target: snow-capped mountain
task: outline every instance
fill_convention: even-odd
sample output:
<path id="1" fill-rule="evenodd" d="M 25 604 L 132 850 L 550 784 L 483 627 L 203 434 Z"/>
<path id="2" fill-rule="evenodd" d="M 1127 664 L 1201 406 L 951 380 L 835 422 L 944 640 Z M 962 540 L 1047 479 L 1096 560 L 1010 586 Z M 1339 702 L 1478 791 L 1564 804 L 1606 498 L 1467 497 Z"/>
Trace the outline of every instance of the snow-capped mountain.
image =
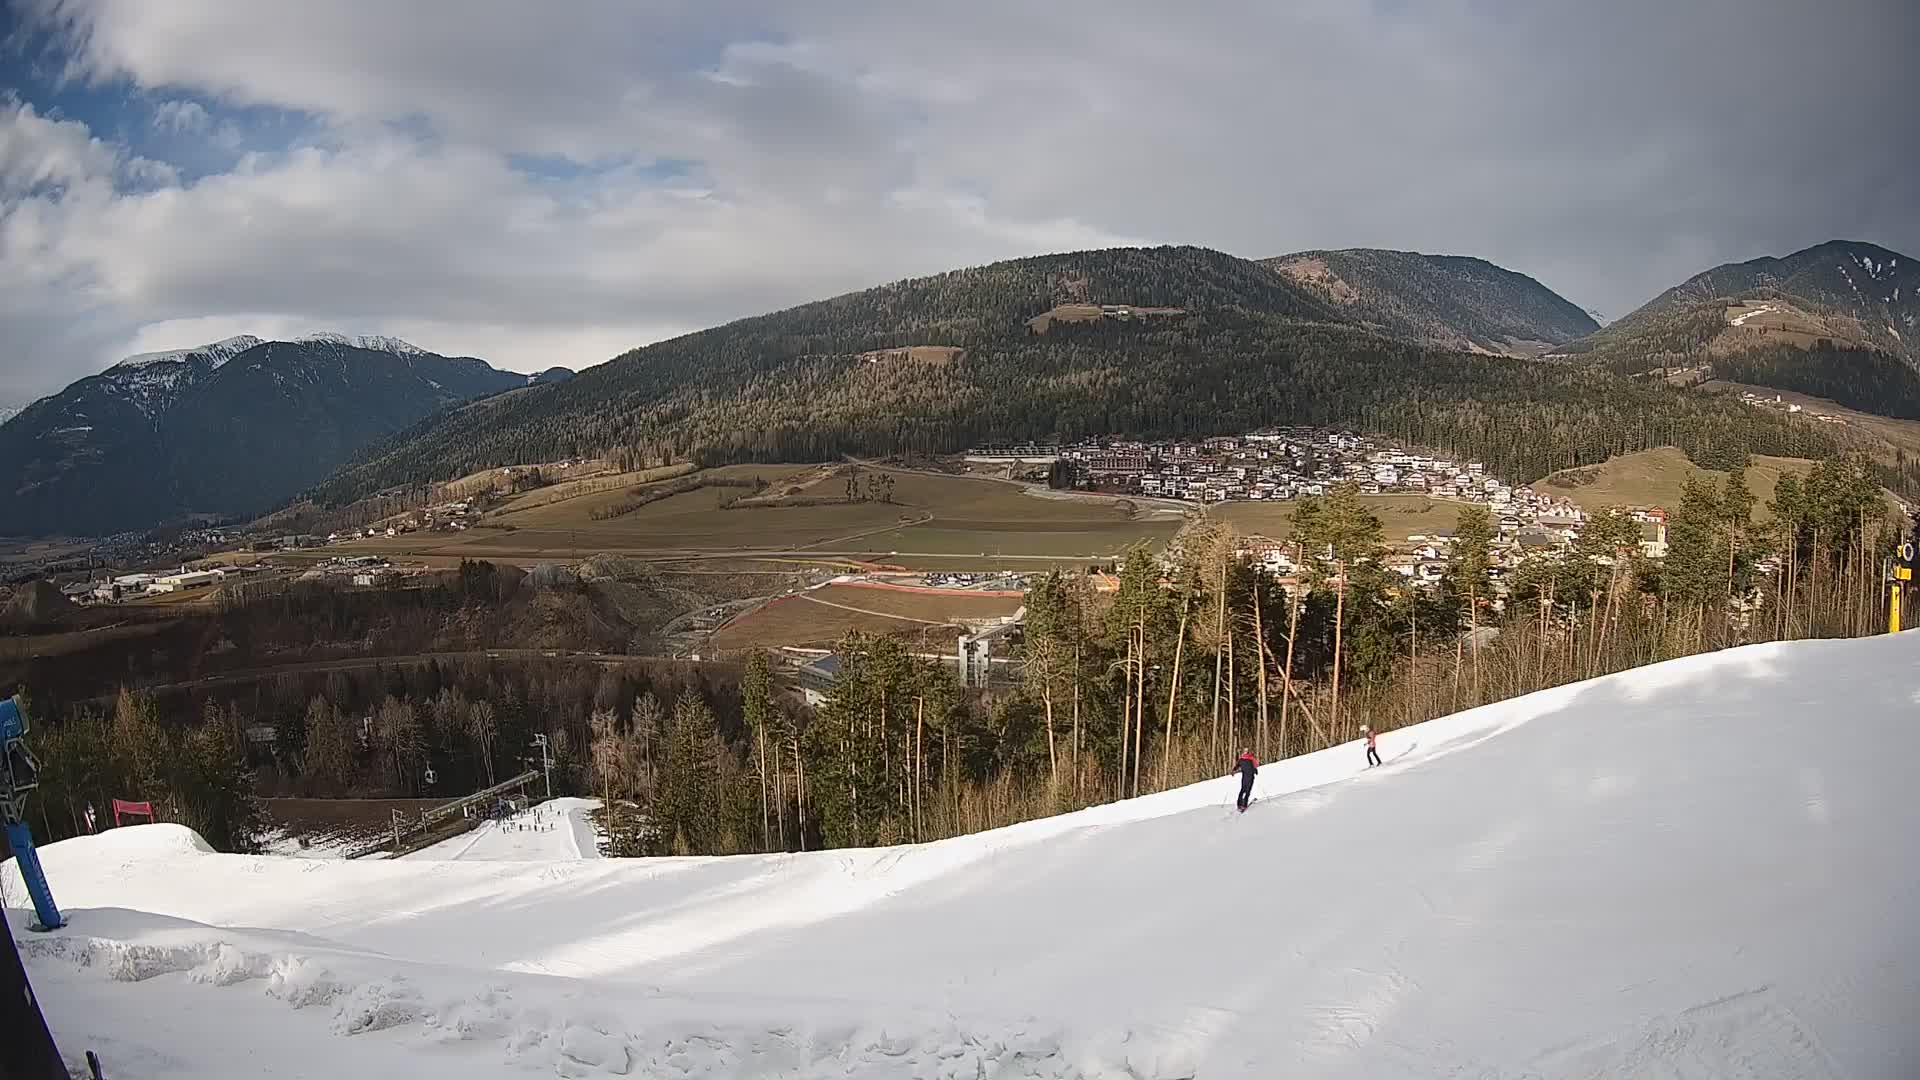
<path id="1" fill-rule="evenodd" d="M 330 344 L 400 355 L 433 355 L 426 350 L 396 337 L 377 335 L 348 335 L 332 332 L 320 332 L 294 338 L 295 343 L 313 343 Z"/>
<path id="2" fill-rule="evenodd" d="M 218 855 L 181 824 L 136 825 L 47 845 L 40 858 L 71 928 L 16 937 L 35 993 L 64 1054 L 100 1048 L 109 1074 L 155 1078 L 392 1076 L 428 1080 L 504 1075 L 576 1077 L 1266 1080 L 1277 1077 L 1518 1080 L 1773 1077 L 1827 1080 L 1919 1077 L 1920 815 L 1908 764 L 1920 753 L 1920 634 L 1778 643 L 1694 656 L 1509 700 L 1380 735 L 1384 766 L 1368 769 L 1357 741 L 1262 767 L 1252 808 L 1235 815 L 1230 778 L 926 845 L 674 859 L 595 859 L 588 800 L 561 798 L 399 862 Z M 25 908 L 24 889 L 7 866 L 8 903 Z"/>
<path id="3" fill-rule="evenodd" d="M 183 349 L 139 354 L 128 357 L 101 373 L 100 378 L 150 418 L 168 409 L 180 393 L 219 369 L 236 356 L 263 343 L 262 339 L 249 335 L 239 335 L 215 343 Z"/>
<path id="4" fill-rule="evenodd" d="M 238 335 L 215 343 L 183 349 L 137 354 L 126 358 L 107 370 L 112 371 L 138 369 L 171 362 L 190 362 L 196 359 L 204 359 L 212 368 L 217 368 L 236 355 L 262 343 L 262 339 L 249 335 Z"/>
<path id="5" fill-rule="evenodd" d="M 445 357 L 393 338 L 328 333 L 287 343 L 243 335 L 196 347 L 135 355 L 34 403 L 0 427 L 0 483 L 12 494 L 9 527 L 21 533 L 102 533 L 145 527 L 189 514 L 238 514 L 263 510 L 322 478 L 372 439 L 394 432 L 449 404 L 525 386 L 528 376 L 497 370 L 478 359 Z"/>

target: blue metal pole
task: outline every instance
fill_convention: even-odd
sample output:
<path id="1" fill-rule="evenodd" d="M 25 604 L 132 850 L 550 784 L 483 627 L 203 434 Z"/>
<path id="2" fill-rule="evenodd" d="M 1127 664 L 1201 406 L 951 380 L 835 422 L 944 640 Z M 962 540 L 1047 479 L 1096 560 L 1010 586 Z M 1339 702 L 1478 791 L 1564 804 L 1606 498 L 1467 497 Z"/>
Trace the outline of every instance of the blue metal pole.
<path id="1" fill-rule="evenodd" d="M 6 825 L 6 832 L 22 877 L 32 901 L 38 920 L 35 930 L 49 930 L 61 927 L 64 921 L 55 903 L 36 852 L 28 825 L 22 821 Z"/>

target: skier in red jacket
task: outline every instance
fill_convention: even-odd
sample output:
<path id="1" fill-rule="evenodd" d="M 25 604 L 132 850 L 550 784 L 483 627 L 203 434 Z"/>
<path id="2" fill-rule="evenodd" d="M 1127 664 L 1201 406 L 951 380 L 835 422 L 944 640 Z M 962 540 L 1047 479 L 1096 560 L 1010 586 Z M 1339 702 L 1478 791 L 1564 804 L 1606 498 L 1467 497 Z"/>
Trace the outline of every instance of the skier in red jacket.
<path id="1" fill-rule="evenodd" d="M 1368 767 L 1373 767 L 1381 764 L 1381 759 L 1377 749 L 1376 740 L 1376 734 L 1366 725 L 1361 725 L 1360 732 L 1364 734 Z"/>
<path id="2" fill-rule="evenodd" d="M 1235 770 L 1240 774 L 1240 787 L 1237 803 L 1238 809 L 1243 812 L 1249 804 L 1258 766 L 1257 760 L 1251 752 L 1250 748 L 1243 748 L 1235 764 Z"/>

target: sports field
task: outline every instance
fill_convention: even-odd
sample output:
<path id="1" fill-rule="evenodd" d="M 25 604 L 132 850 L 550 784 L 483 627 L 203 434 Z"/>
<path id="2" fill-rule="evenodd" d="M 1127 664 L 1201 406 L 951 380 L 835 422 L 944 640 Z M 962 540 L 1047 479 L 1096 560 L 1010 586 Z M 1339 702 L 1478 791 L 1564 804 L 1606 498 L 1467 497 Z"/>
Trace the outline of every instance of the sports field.
<path id="1" fill-rule="evenodd" d="M 710 641 L 710 648 L 719 651 L 758 647 L 829 645 L 850 630 L 904 637 L 919 647 L 944 650 L 952 647 L 966 621 L 1012 616 L 1022 604 L 1022 598 L 952 590 L 921 590 L 862 585 L 838 584 L 777 598 L 723 626 Z"/>

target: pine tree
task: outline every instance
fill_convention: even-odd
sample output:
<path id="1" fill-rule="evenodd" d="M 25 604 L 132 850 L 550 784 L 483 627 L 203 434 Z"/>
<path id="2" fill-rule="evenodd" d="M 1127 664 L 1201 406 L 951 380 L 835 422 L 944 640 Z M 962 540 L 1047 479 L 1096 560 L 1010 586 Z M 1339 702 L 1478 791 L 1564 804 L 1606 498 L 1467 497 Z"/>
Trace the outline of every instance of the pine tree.
<path id="1" fill-rule="evenodd" d="M 334 792 L 343 791 L 351 781 L 354 769 L 355 741 L 351 722 L 323 696 L 316 695 L 310 700 L 306 713 L 306 738 L 301 760 L 303 772 L 309 782 L 322 790 Z"/>
<path id="2" fill-rule="evenodd" d="M 766 652 L 755 650 L 749 656 L 743 672 L 741 687 L 742 703 L 742 718 L 753 745 L 754 758 L 754 773 L 759 787 L 761 818 L 761 851 L 776 850 L 773 829 L 772 761 L 775 755 L 769 751 L 776 738 L 772 731 L 776 707 L 773 700 L 771 667 Z"/>

